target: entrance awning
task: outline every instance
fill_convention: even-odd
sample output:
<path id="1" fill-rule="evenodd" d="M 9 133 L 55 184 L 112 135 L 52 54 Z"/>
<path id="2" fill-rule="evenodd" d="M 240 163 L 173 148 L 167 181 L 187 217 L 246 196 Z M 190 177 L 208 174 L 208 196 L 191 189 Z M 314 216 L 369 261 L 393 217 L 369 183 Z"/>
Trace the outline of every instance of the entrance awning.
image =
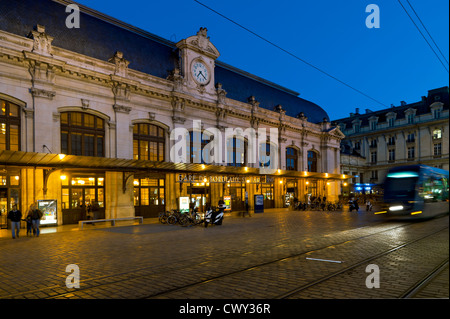
<path id="1" fill-rule="evenodd" d="M 156 162 L 143 160 L 112 158 L 68 155 L 5 150 L 0 152 L 0 165 L 6 166 L 23 167 L 34 167 L 46 169 L 59 169 L 63 170 L 77 169 L 102 170 L 139 173 L 156 171 L 160 172 L 185 173 L 226 174 L 233 175 L 262 175 L 275 176 L 290 178 L 298 178 L 340 180 L 345 180 L 351 178 L 351 175 L 323 173 L 283 170 L 277 170 L 272 174 L 266 174 L 258 168 L 244 167 L 240 167 L 191 163 Z"/>

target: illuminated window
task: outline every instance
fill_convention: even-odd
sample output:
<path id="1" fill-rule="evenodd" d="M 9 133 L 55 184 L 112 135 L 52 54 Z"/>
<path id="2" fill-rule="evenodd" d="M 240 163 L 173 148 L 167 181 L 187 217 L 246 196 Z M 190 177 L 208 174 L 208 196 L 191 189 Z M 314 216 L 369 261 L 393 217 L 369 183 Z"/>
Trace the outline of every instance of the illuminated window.
<path id="1" fill-rule="evenodd" d="M 135 124 L 133 128 L 133 159 L 147 160 L 159 162 L 163 162 L 165 157 L 164 155 L 165 145 L 165 130 L 158 126 L 151 124 L 142 123 L 140 124 Z"/>
<path id="2" fill-rule="evenodd" d="M 436 129 L 434 130 L 433 131 L 433 139 L 441 139 L 442 137 L 442 133 L 441 129 Z"/>
<path id="3" fill-rule="evenodd" d="M 16 151 L 20 150 L 20 107 L 10 102 L 0 99 L 0 150 L 9 150 Z"/>
<path id="4" fill-rule="evenodd" d="M 61 153 L 71 155 L 93 156 L 100 157 L 104 157 L 104 141 L 105 135 L 104 124 L 104 120 L 96 116 L 90 114 L 78 112 L 66 112 L 61 114 Z"/>
<path id="5" fill-rule="evenodd" d="M 134 179 L 134 206 L 157 206 L 164 207 L 165 203 L 165 196 L 164 179 L 152 178 L 143 178 L 139 179 Z"/>

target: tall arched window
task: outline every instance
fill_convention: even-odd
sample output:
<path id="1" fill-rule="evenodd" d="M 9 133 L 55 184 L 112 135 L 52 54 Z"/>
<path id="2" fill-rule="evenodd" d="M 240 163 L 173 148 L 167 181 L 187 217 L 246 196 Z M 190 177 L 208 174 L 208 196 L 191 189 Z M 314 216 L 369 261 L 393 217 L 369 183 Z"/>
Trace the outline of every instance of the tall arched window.
<path id="1" fill-rule="evenodd" d="M 164 129 L 158 126 L 151 124 L 142 123 L 134 125 L 133 130 L 133 158 L 136 159 L 164 162 L 165 155 L 164 157 L 165 144 L 165 140 Z"/>
<path id="2" fill-rule="evenodd" d="M 7 150 L 16 151 L 20 150 L 20 107 L 17 105 L 12 103 L 5 100 L 0 99 L 0 150 Z"/>
<path id="3" fill-rule="evenodd" d="M 292 170 L 296 171 L 297 169 L 297 151 L 295 148 L 289 147 L 287 148 L 286 149 L 286 170 Z"/>
<path id="4" fill-rule="evenodd" d="M 262 167 L 267 167 L 274 168 L 273 166 L 277 163 L 276 159 L 277 153 L 277 148 L 274 144 L 268 143 L 263 143 L 259 145 L 259 166 Z"/>
<path id="5" fill-rule="evenodd" d="M 247 159 L 247 151 L 246 153 L 247 147 L 247 142 L 243 139 L 242 139 L 234 137 L 233 138 L 229 138 L 227 141 L 227 165 L 230 166 L 236 166 L 238 167 L 245 166 Z"/>
<path id="6" fill-rule="evenodd" d="M 61 153 L 72 155 L 90 156 L 103 157 L 105 153 L 104 150 L 105 128 L 104 120 L 97 116 L 91 114 L 79 112 L 63 112 L 61 115 Z"/>
<path id="7" fill-rule="evenodd" d="M 205 146 L 213 140 L 214 136 L 209 136 L 206 132 L 192 131 L 189 132 L 190 138 L 188 147 L 189 151 L 189 157 L 190 163 L 200 163 L 205 164 L 210 163 L 209 158 L 210 155 L 207 151 L 203 152 L 201 151 L 205 149 Z"/>
<path id="8" fill-rule="evenodd" d="M 316 152 L 314 151 L 308 151 L 307 156 L 308 171 L 311 172 L 316 172 L 318 171 L 317 162 L 318 157 Z"/>

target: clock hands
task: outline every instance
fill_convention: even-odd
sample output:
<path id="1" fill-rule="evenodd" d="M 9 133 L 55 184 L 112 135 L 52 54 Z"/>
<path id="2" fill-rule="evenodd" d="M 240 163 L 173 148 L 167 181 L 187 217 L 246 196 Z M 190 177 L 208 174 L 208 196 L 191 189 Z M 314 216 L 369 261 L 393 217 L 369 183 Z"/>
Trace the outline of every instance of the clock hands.
<path id="1" fill-rule="evenodd" d="M 199 71 L 198 75 L 202 75 L 202 76 L 206 81 L 206 77 L 203 75 L 202 71 Z"/>

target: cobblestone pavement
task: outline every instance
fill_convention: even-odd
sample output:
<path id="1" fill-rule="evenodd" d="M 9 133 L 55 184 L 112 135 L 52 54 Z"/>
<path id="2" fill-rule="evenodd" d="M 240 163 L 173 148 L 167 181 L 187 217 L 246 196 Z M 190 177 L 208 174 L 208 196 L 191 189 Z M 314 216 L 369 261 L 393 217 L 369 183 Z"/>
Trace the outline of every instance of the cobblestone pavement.
<path id="1" fill-rule="evenodd" d="M 61 299 L 160 298 L 229 299 L 254 298 L 258 299 L 285 298 L 317 299 L 340 298 L 344 299 L 363 298 L 398 298 L 449 256 L 448 235 L 449 215 L 422 222 L 385 221 L 379 216 L 364 212 L 302 212 L 276 209 L 250 217 L 226 217 L 222 226 L 204 228 L 163 225 L 147 221 L 142 225 L 107 227 L 91 226 L 85 230 L 67 231 L 43 234 L 39 237 L 23 237 L 13 240 L 8 236 L 0 237 L 0 298 L 13 299 L 31 299 L 54 298 Z M 413 298 L 448 298 L 448 267 Z M 65 268 L 71 264 L 78 266 L 80 273 L 80 288 L 66 288 L 66 279 L 69 274 Z M 379 288 L 367 288 L 366 281 L 370 273 L 365 270 L 370 263 L 379 266 Z"/>

